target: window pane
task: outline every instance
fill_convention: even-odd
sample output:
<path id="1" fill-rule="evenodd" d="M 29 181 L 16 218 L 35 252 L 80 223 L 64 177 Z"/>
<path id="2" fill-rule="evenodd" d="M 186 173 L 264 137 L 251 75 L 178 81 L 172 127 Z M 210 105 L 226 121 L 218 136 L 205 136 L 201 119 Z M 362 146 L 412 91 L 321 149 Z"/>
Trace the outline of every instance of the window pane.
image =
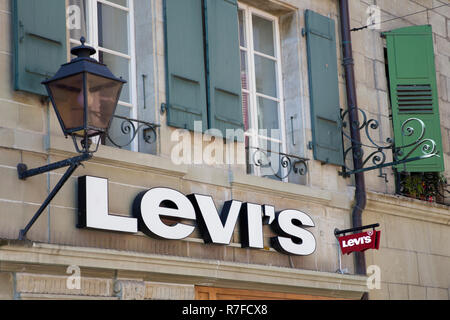
<path id="1" fill-rule="evenodd" d="M 123 102 L 131 103 L 130 96 L 130 87 L 129 83 L 130 79 L 129 74 L 129 61 L 128 59 L 117 56 L 101 51 L 99 51 L 99 58 L 100 62 L 106 64 L 107 66 L 116 77 L 123 77 L 121 78 L 127 81 L 127 83 L 123 87 L 120 98 L 119 100 Z"/>
<path id="2" fill-rule="evenodd" d="M 239 34 L 240 46 L 244 47 L 248 46 L 246 45 L 247 41 L 246 39 L 245 24 L 244 10 L 239 10 L 238 12 L 239 26 Z"/>
<path id="3" fill-rule="evenodd" d="M 106 138 L 105 144 L 109 146 L 119 146 L 127 150 L 131 150 L 131 145 L 125 145 L 130 142 L 132 137 L 133 131 L 131 124 L 126 120 L 118 118 L 113 118 L 108 134 L 110 139 Z M 116 109 L 115 115 L 130 118 L 131 116 L 131 110 L 129 107 L 118 105 Z M 113 141 L 116 145 L 112 144 Z"/>
<path id="4" fill-rule="evenodd" d="M 248 81 L 249 81 L 248 77 L 247 54 L 244 50 L 240 52 L 241 56 L 241 85 L 243 89 L 248 89 Z"/>
<path id="5" fill-rule="evenodd" d="M 275 61 L 256 55 L 254 56 L 255 66 L 256 90 L 257 92 L 273 97 L 277 97 L 276 76 L 276 65 Z"/>
<path id="6" fill-rule="evenodd" d="M 254 48 L 255 50 L 268 55 L 273 56 L 275 55 L 274 45 L 273 26 L 273 22 L 255 15 L 253 15 L 252 18 L 253 24 L 253 28 Z"/>
<path id="7" fill-rule="evenodd" d="M 88 125 L 98 128 L 107 128 L 116 107 L 118 93 L 122 86 L 120 82 L 117 81 L 113 83 L 109 80 L 99 76 L 91 74 L 87 74 L 87 86 L 89 94 L 88 99 L 90 107 L 88 111 Z"/>
<path id="8" fill-rule="evenodd" d="M 83 81 L 83 77 L 81 73 L 80 74 L 62 79 L 51 83 L 49 86 L 53 96 L 54 101 L 57 103 L 60 116 L 65 125 L 66 129 L 74 129 L 83 126 L 84 120 L 84 112 L 83 105 L 84 107 Z"/>
<path id="9" fill-rule="evenodd" d="M 70 38 L 75 40 L 79 40 L 83 35 L 88 43 L 90 42 L 88 36 L 89 35 L 88 28 L 88 12 L 86 0 L 69 0 L 69 6 L 67 9 L 67 26 L 70 32 Z"/>
<path id="10" fill-rule="evenodd" d="M 279 129 L 278 104 L 276 101 L 274 101 L 260 97 L 257 98 L 258 134 L 276 139 L 279 139 L 280 137 L 278 130 L 271 130 L 274 129 Z"/>
<path id="11" fill-rule="evenodd" d="M 128 46 L 128 12 L 100 3 L 98 3 L 98 40 L 99 46 L 112 50 L 127 54 L 129 53 Z"/>

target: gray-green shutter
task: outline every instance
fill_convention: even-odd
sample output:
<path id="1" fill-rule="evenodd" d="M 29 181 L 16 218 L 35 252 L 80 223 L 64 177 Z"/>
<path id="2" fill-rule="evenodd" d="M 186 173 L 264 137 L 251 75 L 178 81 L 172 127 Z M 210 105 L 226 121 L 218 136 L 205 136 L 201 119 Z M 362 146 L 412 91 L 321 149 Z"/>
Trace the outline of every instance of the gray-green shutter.
<path id="1" fill-rule="evenodd" d="M 306 9 L 305 18 L 308 61 L 309 82 L 311 109 L 312 135 L 312 142 L 314 157 L 317 160 L 327 163 L 339 165 L 343 165 L 343 160 L 342 137 L 339 124 L 340 108 L 337 63 L 335 31 L 335 24 L 333 20 Z"/>
<path id="2" fill-rule="evenodd" d="M 392 114 L 395 143 L 397 147 L 410 145 L 419 139 L 422 129 L 420 122 L 416 120 L 411 120 L 402 128 L 402 124 L 409 119 L 419 119 L 425 124 L 425 130 L 422 139 L 425 142 L 412 152 L 411 157 L 423 156 L 422 147 L 432 145 L 426 140 L 431 138 L 435 143 L 439 156 L 411 162 L 396 166 L 397 170 L 411 172 L 444 172 L 444 164 L 440 123 L 434 54 L 432 29 L 430 25 L 406 27 L 394 30 L 385 33 L 387 45 Z M 416 145 L 403 149 L 403 157 L 410 153 Z M 406 134 L 408 126 L 414 130 L 414 134 Z"/>
<path id="3" fill-rule="evenodd" d="M 225 138 L 226 129 L 244 129 L 243 120 L 241 98 L 240 60 L 239 47 L 238 20 L 238 8 L 236 0 L 205 0 L 205 19 L 207 42 L 206 40 L 208 75 L 209 127 L 219 129 Z"/>
<path id="4" fill-rule="evenodd" d="M 194 121 L 201 121 L 204 131 L 207 127 L 207 117 L 205 68 L 203 38 L 202 0 L 164 0 L 165 28 L 166 54 L 166 67 L 167 85 L 166 89 L 167 101 L 166 105 L 167 109 L 167 121 L 169 126 L 194 130 Z"/>
<path id="5" fill-rule="evenodd" d="M 62 64 L 67 62 L 66 25 L 66 14 L 65 1 L 57 0 L 13 0 L 13 12 L 14 56 L 14 86 L 15 90 L 20 90 L 34 93 L 46 96 L 47 92 L 41 82 L 47 78 L 53 76 Z"/>

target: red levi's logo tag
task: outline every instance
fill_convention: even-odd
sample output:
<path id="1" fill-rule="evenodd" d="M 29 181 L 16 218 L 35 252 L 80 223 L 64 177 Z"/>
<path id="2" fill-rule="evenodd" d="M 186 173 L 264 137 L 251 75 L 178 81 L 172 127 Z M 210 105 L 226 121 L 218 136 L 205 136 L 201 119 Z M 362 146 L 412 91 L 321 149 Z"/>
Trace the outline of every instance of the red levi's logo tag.
<path id="1" fill-rule="evenodd" d="M 338 238 L 340 244 L 341 250 L 343 254 L 349 254 L 353 252 L 359 251 L 360 252 L 364 251 L 368 249 L 379 249 L 380 231 L 367 231 L 369 232 L 364 232 L 356 234 L 344 236 Z"/>

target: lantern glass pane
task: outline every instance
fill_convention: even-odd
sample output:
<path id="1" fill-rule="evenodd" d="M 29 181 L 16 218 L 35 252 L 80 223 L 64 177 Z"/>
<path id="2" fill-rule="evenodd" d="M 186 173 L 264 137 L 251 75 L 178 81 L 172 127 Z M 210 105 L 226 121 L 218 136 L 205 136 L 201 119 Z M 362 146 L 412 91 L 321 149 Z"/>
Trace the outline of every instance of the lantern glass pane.
<path id="1" fill-rule="evenodd" d="M 48 84 L 49 89 L 53 98 L 55 110 L 64 124 L 63 132 L 65 132 L 72 129 L 82 127 L 84 124 L 84 113 L 83 108 L 84 104 L 83 85 L 83 74 L 79 72 L 79 74 L 54 81 Z"/>
<path id="2" fill-rule="evenodd" d="M 123 84 L 122 82 L 109 79 L 91 74 L 87 74 L 88 102 L 88 127 L 90 131 L 98 129 L 100 131 L 105 132 L 108 128 L 111 119 L 115 111 L 120 93 Z M 93 134 L 89 131 L 89 135 Z"/>

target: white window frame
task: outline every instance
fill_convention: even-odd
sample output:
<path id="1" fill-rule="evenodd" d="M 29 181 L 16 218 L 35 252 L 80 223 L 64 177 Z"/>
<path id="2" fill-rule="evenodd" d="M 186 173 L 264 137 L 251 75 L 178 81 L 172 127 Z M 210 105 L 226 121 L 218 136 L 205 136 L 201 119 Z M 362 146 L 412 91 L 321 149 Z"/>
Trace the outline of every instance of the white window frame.
<path id="1" fill-rule="evenodd" d="M 249 104 L 248 108 L 249 118 L 249 130 L 244 134 L 250 138 L 250 143 L 249 147 L 254 148 L 249 150 L 251 155 L 258 147 L 259 139 L 263 139 L 268 141 L 273 141 L 281 144 L 281 153 L 287 153 L 285 122 L 285 114 L 282 77 L 281 56 L 281 45 L 279 25 L 279 19 L 275 16 L 245 4 L 239 3 L 238 5 L 240 10 L 243 10 L 246 39 L 247 48 L 240 46 L 240 51 L 246 51 L 248 80 L 248 89 L 242 88 L 242 93 L 248 95 Z M 278 103 L 278 111 L 279 127 L 281 136 L 280 140 L 267 137 L 258 134 L 258 126 L 257 103 L 258 96 Z M 269 96 L 256 92 L 255 67 L 254 56 L 257 55 L 275 61 L 276 67 L 276 76 L 277 98 Z M 274 31 L 273 29 L 274 39 L 274 53 L 275 57 L 259 52 L 254 49 L 253 34 L 253 22 L 252 20 L 253 14 L 269 20 L 273 21 Z M 253 165 L 254 175 L 261 176 L 261 168 L 257 166 Z M 282 177 L 287 175 L 287 168 L 282 168 Z M 287 182 L 287 177 L 281 181 Z"/>
<path id="2" fill-rule="evenodd" d="M 86 28 L 88 33 L 86 44 L 96 49 L 96 53 L 93 57 L 97 60 L 99 60 L 99 50 L 106 53 L 124 58 L 129 60 L 129 76 L 128 85 L 130 89 L 130 102 L 119 101 L 118 105 L 130 108 L 130 117 L 136 120 L 138 116 L 137 103 L 136 64 L 135 39 L 134 4 L 134 0 L 127 0 L 128 4 L 128 8 L 106 0 L 87 0 L 87 24 Z M 126 54 L 99 46 L 98 39 L 98 24 L 97 3 L 99 3 L 125 11 L 128 13 L 128 37 L 129 41 L 128 46 L 128 50 L 129 54 Z M 130 145 L 132 151 L 138 151 L 138 139 L 134 139 Z M 70 44 L 81 45 L 79 39 L 72 39 L 69 32 Z M 116 75 L 115 76 L 120 77 L 120 75 Z"/>

